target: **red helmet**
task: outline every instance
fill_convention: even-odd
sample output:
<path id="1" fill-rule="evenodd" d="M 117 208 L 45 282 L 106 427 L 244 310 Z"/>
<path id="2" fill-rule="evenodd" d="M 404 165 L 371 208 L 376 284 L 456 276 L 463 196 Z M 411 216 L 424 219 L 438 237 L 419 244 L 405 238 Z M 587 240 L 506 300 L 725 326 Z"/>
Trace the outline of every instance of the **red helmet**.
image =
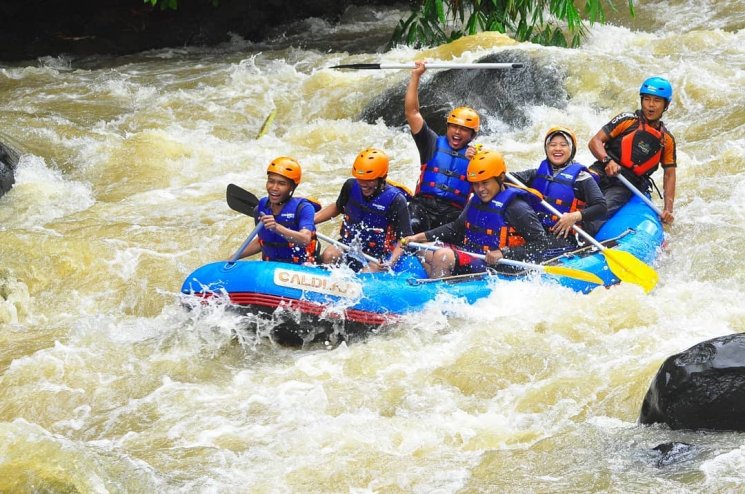
<path id="1" fill-rule="evenodd" d="M 267 168 L 267 173 L 274 173 L 280 175 L 293 181 L 296 186 L 300 184 L 302 173 L 301 167 L 298 161 L 289 157 L 278 157 L 269 164 Z"/>
<path id="2" fill-rule="evenodd" d="M 388 175 L 389 161 L 388 156 L 381 150 L 373 148 L 367 148 L 360 152 L 356 158 L 353 165 L 352 175 L 356 178 L 364 180 L 372 180 L 378 178 L 384 178 Z"/>

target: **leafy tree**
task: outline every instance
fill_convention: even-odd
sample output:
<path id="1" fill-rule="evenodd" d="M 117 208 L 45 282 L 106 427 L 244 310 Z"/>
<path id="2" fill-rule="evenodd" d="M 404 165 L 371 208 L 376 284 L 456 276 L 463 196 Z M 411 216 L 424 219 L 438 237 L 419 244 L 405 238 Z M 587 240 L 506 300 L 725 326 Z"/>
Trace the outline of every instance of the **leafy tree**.
<path id="1" fill-rule="evenodd" d="M 152 5 L 154 7 L 159 5 L 162 11 L 167 9 L 172 10 L 176 10 L 178 7 L 178 0 L 144 0 L 144 3 Z"/>
<path id="2" fill-rule="evenodd" d="M 544 45 L 577 47 L 588 32 L 584 21 L 605 23 L 604 3 L 615 11 L 613 0 L 584 0 L 584 7 L 581 12 L 574 3 L 581 4 L 581 0 L 412 0 L 412 14 L 405 20 L 401 20 L 393 32 L 390 45 L 405 44 L 417 46 L 430 46 L 442 44 L 481 31 L 496 31 L 510 35 L 519 41 L 529 41 Z M 630 13 L 634 15 L 633 0 L 627 0 Z M 570 40 L 568 44 L 561 22 L 565 24 Z"/>

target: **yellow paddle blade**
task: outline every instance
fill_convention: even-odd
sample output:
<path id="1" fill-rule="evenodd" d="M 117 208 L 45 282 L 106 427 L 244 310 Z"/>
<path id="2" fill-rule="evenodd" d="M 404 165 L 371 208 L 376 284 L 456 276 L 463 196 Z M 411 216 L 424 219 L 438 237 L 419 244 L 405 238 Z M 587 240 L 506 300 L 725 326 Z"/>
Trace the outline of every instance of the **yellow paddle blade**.
<path id="1" fill-rule="evenodd" d="M 257 134 L 256 138 L 258 139 L 265 135 L 273 121 L 276 115 L 277 111 L 275 108 L 270 113 L 266 118 Z"/>
<path id="2" fill-rule="evenodd" d="M 605 256 L 608 265 L 611 271 L 623 282 L 636 284 L 640 286 L 644 289 L 645 293 L 649 293 L 656 285 L 658 281 L 658 274 L 654 269 L 640 260 L 632 254 L 627 252 L 609 248 L 602 251 Z"/>
<path id="3" fill-rule="evenodd" d="M 543 266 L 545 273 L 558 276 L 562 276 L 572 278 L 591 283 L 600 285 L 604 284 L 603 280 L 593 273 L 586 271 L 560 266 Z"/>

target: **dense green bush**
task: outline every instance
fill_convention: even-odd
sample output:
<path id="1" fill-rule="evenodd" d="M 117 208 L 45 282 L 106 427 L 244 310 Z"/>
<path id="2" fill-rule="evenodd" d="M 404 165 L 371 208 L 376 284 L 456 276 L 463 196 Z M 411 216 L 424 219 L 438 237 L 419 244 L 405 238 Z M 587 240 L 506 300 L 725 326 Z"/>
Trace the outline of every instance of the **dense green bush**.
<path id="1" fill-rule="evenodd" d="M 604 3 L 616 10 L 612 0 L 585 0 L 584 8 L 580 11 L 575 4 L 581 4 L 581 0 L 576 1 L 570 0 L 412 0 L 412 14 L 405 20 L 401 20 L 395 29 L 390 45 L 405 44 L 417 46 L 433 46 L 449 42 L 464 36 L 483 31 L 497 31 L 508 35 L 520 41 L 529 41 L 545 45 L 577 47 L 586 33 L 585 21 L 592 23 L 605 21 Z M 633 0 L 627 0 L 631 15 L 634 15 Z"/>
<path id="2" fill-rule="evenodd" d="M 144 0 L 144 4 L 150 4 L 153 6 L 159 5 L 162 10 L 169 9 L 176 10 L 178 6 L 178 0 Z"/>

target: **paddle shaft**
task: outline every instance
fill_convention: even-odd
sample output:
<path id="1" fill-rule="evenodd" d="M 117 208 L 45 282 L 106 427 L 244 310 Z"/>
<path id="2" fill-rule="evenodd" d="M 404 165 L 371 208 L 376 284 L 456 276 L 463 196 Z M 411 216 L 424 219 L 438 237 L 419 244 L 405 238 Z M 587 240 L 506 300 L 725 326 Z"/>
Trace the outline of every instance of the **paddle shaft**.
<path id="1" fill-rule="evenodd" d="M 340 249 L 346 251 L 350 251 L 351 247 L 325 235 L 317 231 L 316 232 L 316 236 L 322 240 L 326 241 L 326 242 L 330 243 Z M 371 262 L 380 263 L 379 260 L 365 253 L 361 253 L 367 261 Z"/>
<path id="2" fill-rule="evenodd" d="M 497 263 L 525 269 L 541 271 L 542 272 L 546 272 L 546 266 L 519 261 L 506 259 L 502 258 L 497 261 Z M 410 242 L 406 245 L 419 249 L 434 251 L 444 247 L 439 246 L 414 242 Z M 459 252 L 463 252 L 470 256 L 478 259 L 485 260 L 486 256 L 482 254 L 475 253 L 453 249 Z"/>
<path id="3" fill-rule="evenodd" d="M 616 178 L 620 181 L 634 194 L 638 197 L 644 202 L 651 208 L 662 218 L 663 214 L 661 210 L 645 195 L 640 191 L 625 177 L 620 173 L 616 174 Z"/>
<path id="4" fill-rule="evenodd" d="M 242 253 L 255 237 L 256 237 L 263 227 L 263 223 L 259 222 L 254 229 L 248 236 L 241 246 L 229 260 L 229 264 L 235 263 L 240 257 Z"/>
<path id="5" fill-rule="evenodd" d="M 523 67 L 523 63 L 459 63 L 434 62 L 425 64 L 427 69 L 510 69 Z M 370 69 L 374 70 L 399 69 L 414 69 L 416 66 L 414 62 L 408 63 L 361 63 L 336 65 L 329 68 L 335 69 Z"/>
<path id="6" fill-rule="evenodd" d="M 522 268 L 528 270 L 537 271 L 548 275 L 568 277 L 594 284 L 603 285 L 603 280 L 593 273 L 563 266 L 546 266 L 501 258 L 496 263 Z M 428 250 L 437 250 L 441 248 L 437 246 L 429 244 L 423 244 L 411 242 L 407 245 L 417 248 Z M 459 251 L 476 258 L 485 259 L 484 255 L 463 251 Z"/>

